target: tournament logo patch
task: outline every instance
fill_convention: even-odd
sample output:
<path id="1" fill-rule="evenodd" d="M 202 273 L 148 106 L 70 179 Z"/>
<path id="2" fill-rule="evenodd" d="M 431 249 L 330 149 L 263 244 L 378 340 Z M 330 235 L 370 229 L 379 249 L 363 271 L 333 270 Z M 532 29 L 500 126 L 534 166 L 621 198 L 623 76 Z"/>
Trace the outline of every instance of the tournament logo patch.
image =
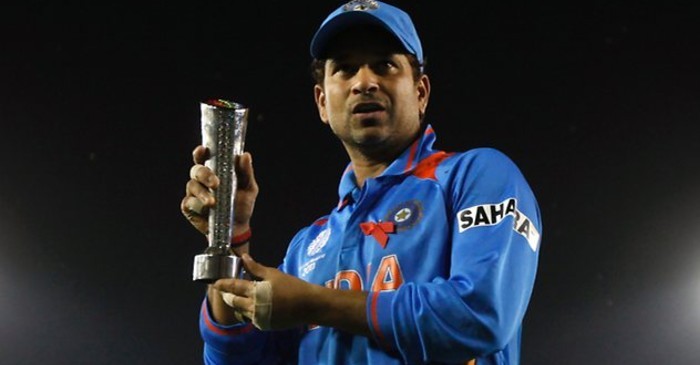
<path id="1" fill-rule="evenodd" d="M 313 256 L 319 253 L 323 247 L 327 244 L 331 233 L 330 227 L 320 232 L 316 238 L 310 243 L 307 249 L 307 256 Z"/>
<path id="2" fill-rule="evenodd" d="M 506 217 L 510 216 L 514 217 L 513 230 L 525 238 L 533 251 L 536 251 L 540 238 L 540 234 L 530 218 L 517 209 L 517 199 L 510 198 L 496 204 L 486 204 L 470 207 L 462 210 L 457 213 L 457 217 L 460 233 L 475 227 L 496 225 L 502 222 Z"/>
<path id="3" fill-rule="evenodd" d="M 394 222 L 397 232 L 409 229 L 422 219 L 423 209 L 421 202 L 417 200 L 410 200 L 402 203 L 391 209 L 384 219 L 385 222 Z"/>

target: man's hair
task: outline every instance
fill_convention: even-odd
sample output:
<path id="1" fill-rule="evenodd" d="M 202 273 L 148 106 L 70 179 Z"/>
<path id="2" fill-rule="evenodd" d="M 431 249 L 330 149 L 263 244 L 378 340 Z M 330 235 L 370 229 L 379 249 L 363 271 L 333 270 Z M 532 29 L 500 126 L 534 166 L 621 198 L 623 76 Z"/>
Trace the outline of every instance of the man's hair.
<path id="1" fill-rule="evenodd" d="M 310 67 L 311 75 L 315 83 L 323 87 L 323 82 L 325 75 L 325 67 L 326 59 L 314 59 L 311 63 Z M 425 62 L 421 65 L 417 58 L 411 54 L 405 54 L 412 68 L 413 77 L 414 81 L 418 81 L 423 74 L 423 70 L 425 69 Z"/>

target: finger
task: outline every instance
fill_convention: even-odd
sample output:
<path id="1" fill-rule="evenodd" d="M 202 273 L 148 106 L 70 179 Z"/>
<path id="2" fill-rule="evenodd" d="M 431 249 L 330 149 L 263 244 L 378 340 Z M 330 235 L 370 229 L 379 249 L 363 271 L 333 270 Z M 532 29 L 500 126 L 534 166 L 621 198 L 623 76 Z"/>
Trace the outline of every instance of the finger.
<path id="1" fill-rule="evenodd" d="M 257 189 L 257 181 L 256 183 L 252 162 L 252 156 L 249 152 L 245 152 L 237 157 L 236 165 L 237 173 L 239 174 L 238 178 L 238 182 L 239 186 L 243 189 Z"/>
<path id="2" fill-rule="evenodd" d="M 240 323 L 247 322 L 248 320 L 240 311 L 236 310 L 234 310 L 233 313 L 235 319 Z"/>
<path id="3" fill-rule="evenodd" d="M 182 213 L 190 223 L 202 233 L 207 235 L 208 225 L 208 219 L 207 210 L 204 208 L 201 215 L 190 209 L 190 204 L 187 202 L 192 199 L 198 201 L 198 199 L 191 196 L 186 196 L 181 202 L 181 206 L 180 208 Z M 198 203 L 201 204 L 201 202 Z"/>
<path id="4" fill-rule="evenodd" d="M 216 175 L 207 167 L 200 164 L 196 164 L 191 167 L 190 172 L 190 178 L 199 182 L 210 188 L 214 188 L 218 187 L 220 181 Z"/>
<path id="5" fill-rule="evenodd" d="M 202 216 L 207 214 L 207 210 L 204 204 L 200 199 L 193 196 L 188 196 L 183 199 L 183 201 L 180 209 L 184 212 L 188 212 L 196 214 Z"/>
<path id="6" fill-rule="evenodd" d="M 235 307 L 234 299 L 238 297 L 237 296 L 231 293 L 225 292 L 220 292 L 222 296 L 223 301 L 228 305 L 231 307 Z"/>
<path id="7" fill-rule="evenodd" d="M 231 293 L 237 296 L 243 296 L 241 297 L 251 298 L 254 294 L 254 286 L 253 282 L 247 280 L 235 279 L 219 279 L 213 284 L 215 289 L 225 292 Z"/>
<path id="8" fill-rule="evenodd" d="M 210 153 L 209 149 L 201 145 L 196 147 L 195 148 L 192 153 L 194 163 L 197 164 L 204 164 L 205 161 L 210 158 Z"/>
<path id="9" fill-rule="evenodd" d="M 222 298 L 225 303 L 229 306 L 235 309 L 240 312 L 245 316 L 252 319 L 254 313 L 255 303 L 254 299 L 238 296 L 234 294 L 226 292 L 222 292 Z"/>
<path id="10" fill-rule="evenodd" d="M 254 316 L 253 309 L 254 311 L 254 301 L 246 298 L 240 297 L 230 293 L 225 292 L 221 292 L 223 301 L 229 306 L 234 309 L 233 313 L 235 318 L 239 322 L 245 322 Z"/>
<path id="11" fill-rule="evenodd" d="M 213 206 L 215 202 L 215 199 L 210 190 L 195 180 L 189 180 L 186 186 L 186 197 L 193 196 L 200 200 L 203 205 L 209 207 Z"/>
<path id="12" fill-rule="evenodd" d="M 245 252 L 241 257 L 243 261 L 244 266 L 247 272 L 255 277 L 262 279 L 266 278 L 267 267 L 264 266 L 254 261 L 250 255 Z"/>

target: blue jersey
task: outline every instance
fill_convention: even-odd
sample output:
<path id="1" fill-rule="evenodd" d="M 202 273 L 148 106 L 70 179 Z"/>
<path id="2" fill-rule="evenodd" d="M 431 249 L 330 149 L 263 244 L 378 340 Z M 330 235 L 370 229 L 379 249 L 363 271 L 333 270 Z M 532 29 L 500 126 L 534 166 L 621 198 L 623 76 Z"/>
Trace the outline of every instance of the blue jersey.
<path id="1" fill-rule="evenodd" d="M 531 189 L 516 165 L 501 152 L 490 148 L 480 148 L 460 153 L 449 153 L 432 149 L 436 136 L 429 125 L 421 136 L 378 177 L 366 180 L 362 188 L 357 187 L 352 167 L 346 169 L 339 186 L 339 204 L 330 213 L 297 233 L 290 244 L 280 270 L 310 282 L 341 290 L 360 290 L 369 292 L 366 309 L 371 338 L 354 335 L 332 328 L 311 325 L 301 329 L 281 331 L 259 331 L 248 324 L 221 326 L 211 320 L 205 299 L 200 318 L 200 328 L 205 343 L 204 362 L 214 364 L 250 364 L 273 363 L 308 364 L 519 364 L 521 326 L 535 280 L 542 227 L 538 205 Z"/>

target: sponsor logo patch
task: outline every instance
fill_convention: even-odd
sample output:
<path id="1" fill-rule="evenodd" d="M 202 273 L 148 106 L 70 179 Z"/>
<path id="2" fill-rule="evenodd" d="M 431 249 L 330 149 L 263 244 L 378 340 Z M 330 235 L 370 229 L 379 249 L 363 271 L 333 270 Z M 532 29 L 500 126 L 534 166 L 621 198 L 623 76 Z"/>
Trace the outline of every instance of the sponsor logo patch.
<path id="1" fill-rule="evenodd" d="M 497 225 L 507 217 L 511 215 L 514 219 L 513 230 L 527 239 L 529 245 L 532 250 L 536 251 L 540 238 L 540 234 L 530 219 L 517 209 L 517 199 L 513 198 L 509 198 L 500 203 L 494 204 L 486 204 L 469 207 L 458 212 L 457 217 L 460 233 L 475 227 Z"/>

